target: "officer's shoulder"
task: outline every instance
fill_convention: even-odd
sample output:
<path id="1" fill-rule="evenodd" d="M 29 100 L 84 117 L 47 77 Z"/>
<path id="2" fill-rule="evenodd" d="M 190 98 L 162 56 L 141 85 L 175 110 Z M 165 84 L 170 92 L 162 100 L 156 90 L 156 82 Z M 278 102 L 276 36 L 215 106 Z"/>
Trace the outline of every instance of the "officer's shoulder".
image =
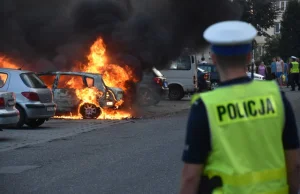
<path id="1" fill-rule="evenodd" d="M 192 110 L 200 110 L 205 109 L 205 105 L 201 97 L 200 97 L 195 100 L 194 101 L 191 106 Z"/>

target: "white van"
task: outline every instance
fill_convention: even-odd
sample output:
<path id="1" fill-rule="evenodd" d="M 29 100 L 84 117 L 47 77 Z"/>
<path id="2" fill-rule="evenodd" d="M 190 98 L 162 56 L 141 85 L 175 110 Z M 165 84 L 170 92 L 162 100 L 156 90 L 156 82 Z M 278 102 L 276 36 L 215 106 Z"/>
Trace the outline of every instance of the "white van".
<path id="1" fill-rule="evenodd" d="M 197 83 L 197 75 L 196 56 L 194 55 L 183 55 L 176 60 L 177 61 L 172 62 L 168 69 L 164 70 L 161 70 L 161 73 L 166 77 L 168 81 L 169 93 L 169 99 L 172 100 L 181 100 L 185 95 L 186 94 L 192 94 L 196 92 L 197 92 L 198 88 Z"/>

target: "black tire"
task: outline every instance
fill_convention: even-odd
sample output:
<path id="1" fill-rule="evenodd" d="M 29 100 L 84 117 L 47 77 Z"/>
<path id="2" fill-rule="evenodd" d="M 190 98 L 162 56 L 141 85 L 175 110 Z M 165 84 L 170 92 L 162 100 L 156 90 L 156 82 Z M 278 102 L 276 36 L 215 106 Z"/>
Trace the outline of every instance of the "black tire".
<path id="1" fill-rule="evenodd" d="M 160 101 L 160 99 L 159 94 L 158 94 L 154 92 L 149 90 L 150 89 L 143 88 L 142 90 L 141 88 L 138 94 L 138 100 L 137 98 L 138 105 L 143 106 L 150 106 L 158 104 Z"/>
<path id="2" fill-rule="evenodd" d="M 211 86 L 211 90 L 213 90 L 219 87 L 219 82 L 215 81 L 212 81 Z"/>
<path id="3" fill-rule="evenodd" d="M 43 123 L 47 120 L 45 119 L 29 119 L 24 123 L 31 128 L 37 128 L 43 124 L 45 124 Z"/>
<path id="4" fill-rule="evenodd" d="M 18 123 L 14 125 L 14 128 L 22 128 L 24 126 L 26 118 L 26 114 L 24 110 L 18 105 L 16 105 L 16 108 L 19 112 L 19 119 Z"/>
<path id="5" fill-rule="evenodd" d="M 184 96 L 184 92 L 181 86 L 169 86 L 169 99 L 172 100 L 181 100 Z"/>
<path id="6" fill-rule="evenodd" d="M 79 109 L 81 116 L 82 114 L 83 119 L 97 119 L 101 114 L 102 113 L 101 108 L 96 106 L 96 105 L 89 103 L 84 103 Z"/>

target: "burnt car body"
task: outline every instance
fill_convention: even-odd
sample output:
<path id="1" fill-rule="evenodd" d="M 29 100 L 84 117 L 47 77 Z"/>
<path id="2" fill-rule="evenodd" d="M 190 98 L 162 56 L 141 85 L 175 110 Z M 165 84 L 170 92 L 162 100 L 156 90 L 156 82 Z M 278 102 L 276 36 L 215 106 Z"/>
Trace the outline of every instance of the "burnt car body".
<path id="1" fill-rule="evenodd" d="M 155 105 L 159 103 L 161 99 L 165 99 L 168 97 L 169 91 L 167 80 L 160 71 L 155 68 L 150 69 L 152 70 L 144 71 L 143 74 L 143 79 L 138 83 L 137 84 L 137 103 L 142 106 L 148 106 Z"/>
<path id="2" fill-rule="evenodd" d="M 94 119 L 98 118 L 101 114 L 101 108 L 111 108 L 115 109 L 119 108 L 118 103 L 123 100 L 124 91 L 120 88 L 110 87 L 106 86 L 100 74 L 93 73 L 79 72 L 45 72 L 41 73 L 37 73 L 40 79 L 53 91 L 54 101 L 57 105 L 56 113 L 59 115 L 69 113 L 78 114 L 78 109 L 83 118 L 88 119 Z M 97 104 L 93 104 L 87 103 L 82 104 L 82 100 L 79 99 L 76 94 L 77 89 L 93 88 L 94 92 L 92 94 L 97 96 L 92 96 L 97 99 Z M 76 82 L 75 86 L 68 84 L 69 81 Z"/>

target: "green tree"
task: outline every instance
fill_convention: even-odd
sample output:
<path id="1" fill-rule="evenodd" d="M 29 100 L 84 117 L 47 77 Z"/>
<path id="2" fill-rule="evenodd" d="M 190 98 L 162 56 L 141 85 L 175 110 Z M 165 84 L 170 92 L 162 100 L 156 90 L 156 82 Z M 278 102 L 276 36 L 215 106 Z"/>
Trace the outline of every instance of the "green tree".
<path id="1" fill-rule="evenodd" d="M 274 36 L 266 38 L 266 42 L 264 46 L 265 53 L 264 54 L 262 57 L 262 59 L 266 64 L 267 65 L 271 63 L 273 57 L 280 56 L 280 44 L 281 36 L 279 35 L 274 35 Z"/>
<path id="2" fill-rule="evenodd" d="M 287 8 L 284 14 L 283 15 L 281 23 L 281 35 L 280 44 L 279 49 L 280 47 L 280 53 L 283 58 L 287 58 L 291 56 L 296 56 L 300 57 L 300 3 L 296 0 L 291 0 L 288 4 Z"/>
<path id="3" fill-rule="evenodd" d="M 250 23 L 254 26 L 256 27 L 259 32 L 258 34 L 261 35 L 265 35 L 263 36 L 269 37 L 269 36 L 266 32 L 269 28 L 274 26 L 274 23 L 277 17 L 278 17 L 278 13 L 275 5 L 275 1 L 273 0 L 237 0 L 237 1 L 241 6 L 243 10 L 242 16 L 241 20 Z"/>

